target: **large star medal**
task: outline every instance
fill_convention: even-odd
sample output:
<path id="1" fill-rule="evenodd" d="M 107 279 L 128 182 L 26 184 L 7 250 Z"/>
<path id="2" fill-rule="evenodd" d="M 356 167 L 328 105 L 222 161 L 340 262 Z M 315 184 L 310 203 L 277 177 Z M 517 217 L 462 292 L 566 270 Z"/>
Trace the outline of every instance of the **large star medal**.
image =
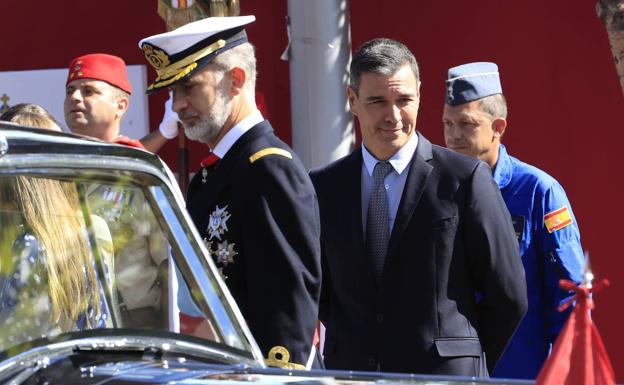
<path id="1" fill-rule="evenodd" d="M 234 263 L 234 258 L 238 253 L 234 249 L 234 243 L 230 244 L 226 240 L 217 244 L 217 249 L 213 251 L 217 258 L 217 263 L 219 263 L 226 267 L 231 263 Z"/>
<path id="2" fill-rule="evenodd" d="M 218 270 L 223 279 L 227 281 L 228 277 L 224 272 L 224 270 L 229 264 L 233 264 L 235 262 L 234 257 L 239 253 L 234 250 L 235 243 L 229 244 L 227 240 L 217 243 L 217 247 L 213 249 L 213 242 L 209 241 L 205 238 L 203 240 L 208 250 L 210 256 L 216 259 L 216 264 L 222 266 L 218 266 Z"/>
<path id="3" fill-rule="evenodd" d="M 208 240 L 212 240 L 214 237 L 221 241 L 221 236 L 228 230 L 227 226 L 227 222 L 231 215 L 226 210 L 228 206 L 222 208 L 216 207 L 215 211 L 210 214 L 209 221 L 207 229 L 209 236 Z"/>

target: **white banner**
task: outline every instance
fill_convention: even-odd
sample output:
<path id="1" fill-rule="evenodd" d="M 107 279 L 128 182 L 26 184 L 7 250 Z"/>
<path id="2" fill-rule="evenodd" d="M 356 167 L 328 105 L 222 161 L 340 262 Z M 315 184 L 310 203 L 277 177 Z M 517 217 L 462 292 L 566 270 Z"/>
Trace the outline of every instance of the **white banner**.
<path id="1" fill-rule="evenodd" d="M 65 85 L 68 69 L 47 69 L 45 70 L 10 71 L 0 71 L 0 106 L 7 104 L 11 106 L 20 103 L 32 103 L 39 104 L 51 113 L 63 127 L 64 131 L 68 131 L 64 121 L 63 105 L 65 96 Z M 121 133 L 131 138 L 139 139 L 149 133 L 148 99 L 145 93 L 147 81 L 146 66 L 142 65 L 127 65 L 128 75 L 132 85 L 133 92 L 131 96 L 129 109 L 125 116 L 121 126 Z"/>

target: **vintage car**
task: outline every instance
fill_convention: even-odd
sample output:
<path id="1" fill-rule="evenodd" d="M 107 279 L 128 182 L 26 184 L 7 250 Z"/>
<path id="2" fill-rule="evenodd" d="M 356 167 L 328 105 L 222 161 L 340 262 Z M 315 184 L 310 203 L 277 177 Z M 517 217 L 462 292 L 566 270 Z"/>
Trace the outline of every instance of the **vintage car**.
<path id="1" fill-rule="evenodd" d="M 318 384 L 387 383 L 432 384 L 527 383 L 520 381 L 498 381 L 399 374 L 322 371 L 301 371 L 268 367 L 245 322 L 184 208 L 184 199 L 171 172 L 157 156 L 141 150 L 71 135 L 0 123 L 0 383 L 27 384 L 120 384 L 157 383 L 234 385 L 249 383 L 272 384 L 295 383 Z M 271 363 L 286 364 L 288 358 L 276 356 Z"/>

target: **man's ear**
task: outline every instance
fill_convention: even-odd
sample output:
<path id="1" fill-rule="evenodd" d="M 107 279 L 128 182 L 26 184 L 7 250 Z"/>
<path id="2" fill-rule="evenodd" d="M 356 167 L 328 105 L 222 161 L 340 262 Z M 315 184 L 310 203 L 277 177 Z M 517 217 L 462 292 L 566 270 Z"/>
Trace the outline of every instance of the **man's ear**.
<path id="1" fill-rule="evenodd" d="M 415 101 L 417 107 L 418 109 L 420 105 L 421 91 L 421 86 L 422 82 L 420 81 L 419 80 L 416 88 Z"/>
<path id="2" fill-rule="evenodd" d="M 358 115 L 356 103 L 358 97 L 355 91 L 353 90 L 351 86 L 347 86 L 346 90 L 349 104 L 351 111 L 355 117 L 356 116 Z"/>
<path id="3" fill-rule="evenodd" d="M 120 118 L 123 117 L 128 109 L 129 105 L 129 98 L 125 96 L 120 96 L 116 101 L 116 116 Z"/>
<path id="4" fill-rule="evenodd" d="M 229 71 L 230 73 L 231 82 L 230 91 L 232 96 L 240 94 L 243 90 L 246 82 L 247 76 L 246 72 L 243 68 L 239 67 L 235 67 Z"/>
<path id="5" fill-rule="evenodd" d="M 507 124 L 506 119 L 502 118 L 496 118 L 492 123 L 492 128 L 494 133 L 494 137 L 500 139 L 503 135 L 505 131 Z"/>

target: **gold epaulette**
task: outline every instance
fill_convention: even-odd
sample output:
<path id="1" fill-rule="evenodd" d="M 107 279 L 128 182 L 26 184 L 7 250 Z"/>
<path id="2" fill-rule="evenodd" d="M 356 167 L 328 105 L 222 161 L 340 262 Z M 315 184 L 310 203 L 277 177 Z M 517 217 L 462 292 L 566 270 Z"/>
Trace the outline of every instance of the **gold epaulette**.
<path id="1" fill-rule="evenodd" d="M 270 349 L 267 360 L 265 358 L 265 363 L 269 366 L 276 367 L 284 369 L 306 370 L 305 366 L 301 364 L 293 363 L 289 362 L 290 358 L 290 354 L 287 348 L 280 346 L 275 346 Z"/>
<path id="2" fill-rule="evenodd" d="M 289 159 L 293 159 L 291 153 L 283 149 L 274 147 L 270 147 L 259 151 L 250 156 L 249 159 L 250 163 L 253 163 L 257 160 L 265 156 L 270 155 L 279 155 L 285 157 Z"/>

